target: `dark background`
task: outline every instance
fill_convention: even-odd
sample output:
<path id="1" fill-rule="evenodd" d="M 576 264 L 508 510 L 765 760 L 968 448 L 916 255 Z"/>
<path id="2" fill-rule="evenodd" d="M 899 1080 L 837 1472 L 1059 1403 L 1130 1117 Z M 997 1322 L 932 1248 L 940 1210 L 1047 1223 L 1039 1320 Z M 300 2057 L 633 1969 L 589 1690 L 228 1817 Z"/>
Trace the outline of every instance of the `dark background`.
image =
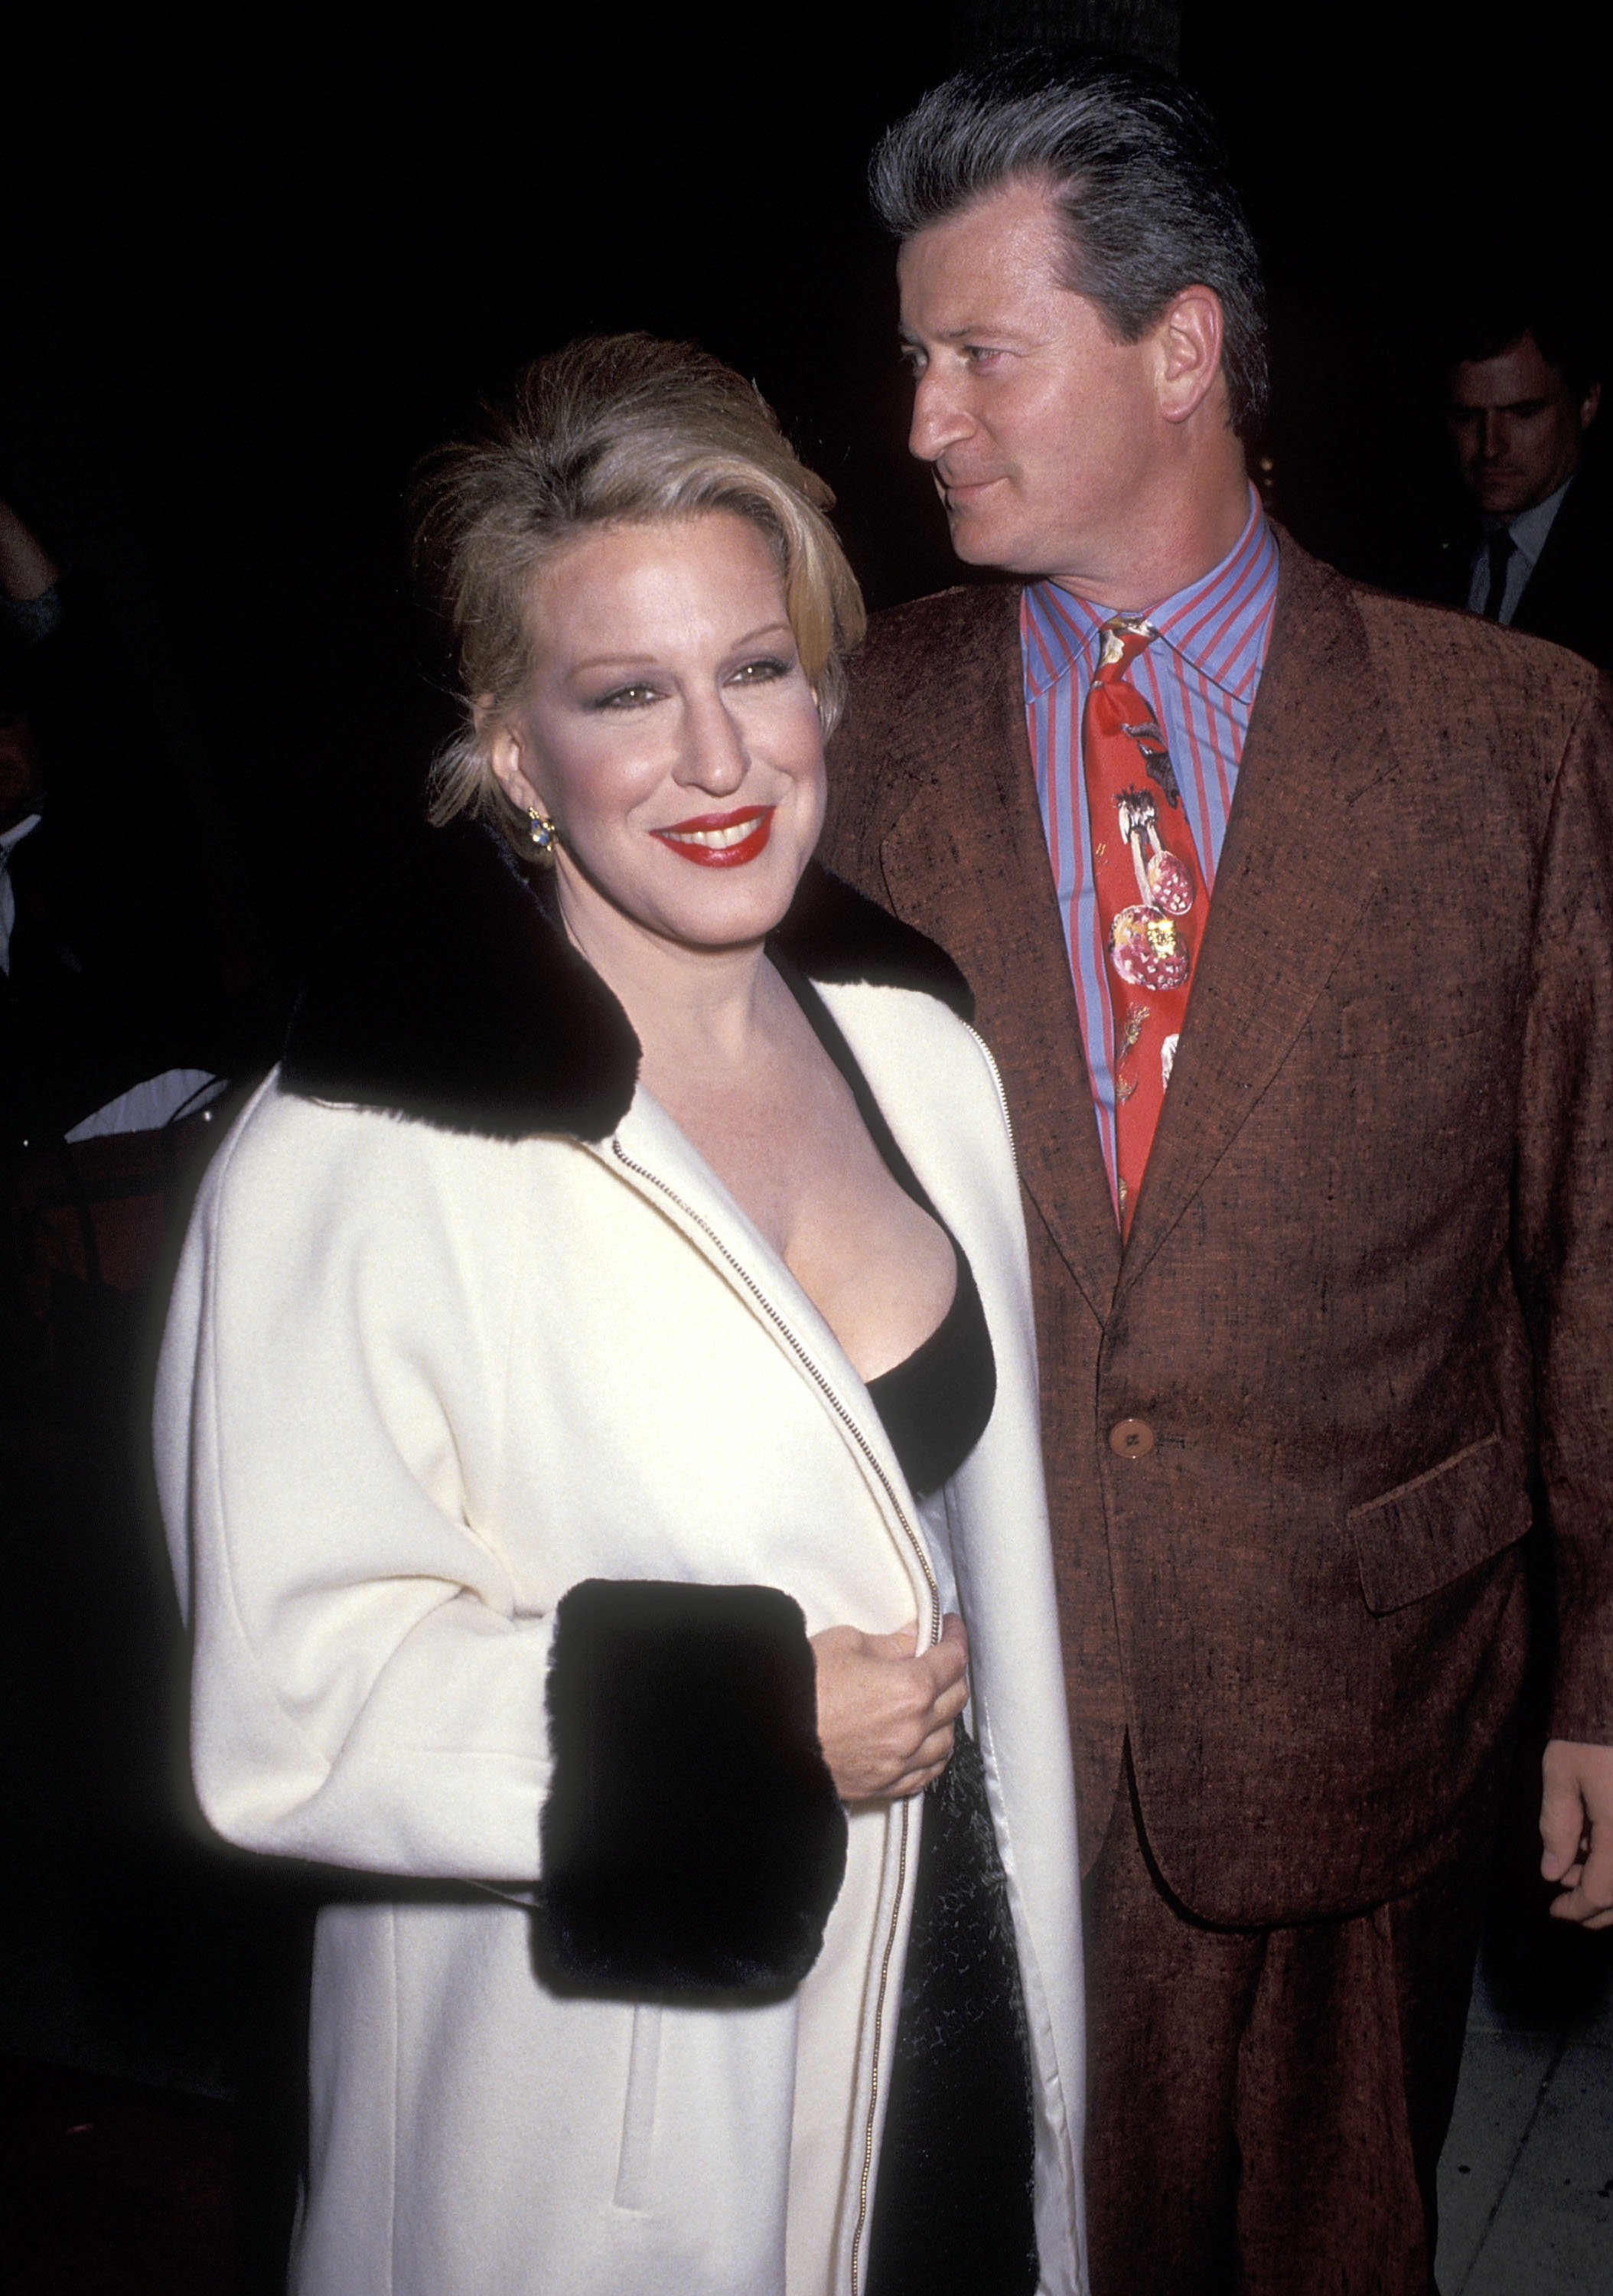
<path id="1" fill-rule="evenodd" d="M 401 498 L 410 463 L 532 355 L 581 331 L 633 325 L 700 340 L 755 378 L 839 494 L 845 539 L 876 606 L 956 578 L 927 479 L 905 455 L 905 382 L 894 357 L 890 257 L 864 215 L 862 168 L 877 129 L 962 54 L 1006 33 L 1108 20 L 1179 61 L 1220 116 L 1271 272 L 1277 392 L 1266 439 L 1270 494 L 1302 540 L 1355 572 L 1401 581 L 1412 544 L 1442 517 L 1445 470 L 1422 322 L 1457 275 L 1519 245 L 1577 266 L 1590 299 L 1603 295 L 1609 196 L 1599 74 L 1580 45 L 1594 12 L 1268 7 L 1262 4 L 839 5 L 788 15 L 715 9 L 539 12 L 514 34 L 463 10 L 372 38 L 244 15 L 184 40 L 63 21 L 13 86 L 0 328 L 0 483 L 65 558 L 94 563 L 111 581 L 255 946 L 277 975 L 291 972 L 311 924 L 413 800 L 424 757 L 446 722 L 430 635 L 408 603 Z"/>
<path id="2" fill-rule="evenodd" d="M 8 45 L 0 137 L 0 490 L 108 603 L 276 1010 L 314 933 L 414 815 L 425 760 L 449 721 L 441 653 L 407 589 L 403 499 L 409 466 L 530 357 L 583 331 L 635 326 L 699 340 L 757 379 L 806 455 L 831 480 L 851 556 L 876 607 L 958 578 L 928 477 L 905 454 L 907 385 L 895 355 L 891 254 L 865 217 L 862 170 L 879 128 L 964 55 L 1002 38 L 1109 23 L 1179 66 L 1219 114 L 1270 273 L 1276 395 L 1257 460 L 1269 498 L 1304 543 L 1353 571 L 1396 586 L 1453 511 L 1429 332 L 1460 280 L 1530 258 L 1574 276 L 1601 311 L 1612 203 L 1590 11 L 1275 6 L 1154 0 L 844 5 L 805 9 L 534 12 L 518 32 L 470 10 L 435 12 L 419 35 L 237 11 L 176 35 L 60 9 Z M 178 1625 L 145 1489 L 139 1404 L 160 1287 L 120 1314 L 113 1377 L 85 1353 L 56 1424 L 0 1458 L 0 1529 L 12 1593 L 0 1652 L 0 2053 L 241 2101 L 250 2287 L 275 2286 L 292 2182 L 303 1891 L 296 1880 L 201 1847 L 185 1808 Z M 37 2289 L 64 2288 L 60 2259 L 81 2237 L 103 2240 L 131 2296 L 129 2171 L 86 2234 L 86 2185 L 60 2169 L 92 2110 L 26 2069 L 0 2117 L 55 2151 L 12 2147 L 37 2220 Z M 142 2174 L 153 2286 L 181 2296 L 168 2226 L 207 2219 L 173 2178 L 210 2177 L 190 2124 L 157 2122 L 143 2102 L 130 2127 L 169 2129 L 173 2175 Z M 96 831 L 114 855 L 149 798 L 134 768 Z"/>

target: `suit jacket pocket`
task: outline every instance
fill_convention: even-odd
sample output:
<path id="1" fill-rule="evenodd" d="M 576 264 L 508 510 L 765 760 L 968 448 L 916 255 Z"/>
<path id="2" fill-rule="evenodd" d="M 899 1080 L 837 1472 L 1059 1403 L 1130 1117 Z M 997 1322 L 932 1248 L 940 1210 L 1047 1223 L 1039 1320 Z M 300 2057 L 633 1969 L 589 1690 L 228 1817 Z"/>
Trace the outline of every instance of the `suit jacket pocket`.
<path id="1" fill-rule="evenodd" d="M 1388 1613 L 1426 1597 L 1527 1535 L 1533 1521 L 1529 1497 L 1495 1430 L 1410 1481 L 1351 1510 L 1348 1518 L 1365 1605 L 1374 1614 Z"/>

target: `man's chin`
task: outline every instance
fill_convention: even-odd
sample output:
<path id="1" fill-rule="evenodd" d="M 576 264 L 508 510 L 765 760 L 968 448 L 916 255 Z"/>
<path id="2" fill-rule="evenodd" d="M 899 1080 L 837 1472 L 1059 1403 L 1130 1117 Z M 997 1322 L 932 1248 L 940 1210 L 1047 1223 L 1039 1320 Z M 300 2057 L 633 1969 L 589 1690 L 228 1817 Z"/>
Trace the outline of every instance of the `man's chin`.
<path id="1" fill-rule="evenodd" d="M 1553 489 L 1549 487 L 1541 488 L 1525 480 L 1513 479 L 1482 486 L 1476 491 L 1478 506 L 1486 515 L 1501 519 L 1511 519 L 1533 507 Z"/>
<path id="2" fill-rule="evenodd" d="M 1051 575 L 1057 557 L 1038 547 L 1031 537 L 1002 526 L 993 529 L 981 521 L 970 524 L 958 521 L 950 521 L 950 537 L 954 556 L 962 564 L 994 570 L 1003 575 L 1032 582 Z"/>
<path id="3" fill-rule="evenodd" d="M 950 537 L 954 553 L 962 562 L 972 565 L 1002 566 L 1008 564 L 1012 547 L 1011 537 L 990 520 L 949 506 L 947 512 Z"/>

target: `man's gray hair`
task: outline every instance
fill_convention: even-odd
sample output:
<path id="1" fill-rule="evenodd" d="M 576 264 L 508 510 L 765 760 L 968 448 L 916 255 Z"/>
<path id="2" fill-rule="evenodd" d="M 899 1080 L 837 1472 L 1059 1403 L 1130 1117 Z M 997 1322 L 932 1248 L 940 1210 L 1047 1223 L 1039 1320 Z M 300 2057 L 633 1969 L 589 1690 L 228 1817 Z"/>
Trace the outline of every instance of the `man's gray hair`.
<path id="1" fill-rule="evenodd" d="M 1101 57 L 1067 58 L 1031 50 L 963 70 L 933 90 L 883 135 L 871 163 L 871 191 L 880 221 L 902 242 L 1013 181 L 1047 182 L 1063 223 L 1068 247 L 1063 284 L 1095 303 L 1117 340 L 1135 342 L 1189 284 L 1211 287 L 1224 308 L 1224 364 L 1233 425 L 1245 437 L 1257 430 L 1268 399 L 1265 298 L 1258 258 L 1212 116 L 1198 96 L 1162 73 Z"/>

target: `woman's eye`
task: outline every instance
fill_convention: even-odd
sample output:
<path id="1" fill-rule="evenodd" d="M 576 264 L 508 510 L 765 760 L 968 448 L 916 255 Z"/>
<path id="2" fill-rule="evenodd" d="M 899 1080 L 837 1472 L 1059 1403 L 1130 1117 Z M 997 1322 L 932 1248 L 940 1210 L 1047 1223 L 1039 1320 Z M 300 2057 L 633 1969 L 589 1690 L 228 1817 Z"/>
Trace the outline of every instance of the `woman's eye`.
<path id="1" fill-rule="evenodd" d="M 635 684 L 614 689 L 596 698 L 590 706 L 598 710 L 627 709 L 640 707 L 657 699 L 657 689 L 647 685 Z"/>
<path id="2" fill-rule="evenodd" d="M 734 682 L 744 684 L 766 682 L 788 676 L 793 665 L 778 657 L 768 656 L 757 658 L 740 666 L 733 674 Z"/>

